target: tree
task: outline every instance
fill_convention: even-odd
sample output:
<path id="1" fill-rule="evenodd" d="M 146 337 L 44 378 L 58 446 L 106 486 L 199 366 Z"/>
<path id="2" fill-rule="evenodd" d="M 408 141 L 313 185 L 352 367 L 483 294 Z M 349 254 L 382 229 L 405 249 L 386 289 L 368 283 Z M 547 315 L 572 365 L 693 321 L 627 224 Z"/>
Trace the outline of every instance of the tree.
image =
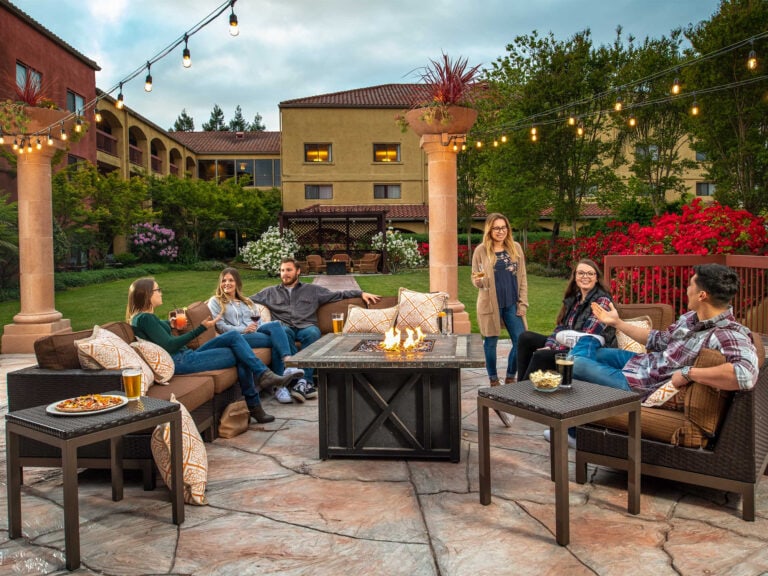
<path id="1" fill-rule="evenodd" d="M 763 34 L 768 17 L 768 3 L 764 0 L 722 0 L 718 12 L 710 20 L 688 28 L 685 33 L 692 46 L 689 52 L 690 56 L 721 53 L 684 70 L 684 81 L 688 85 L 702 90 L 719 86 L 733 85 L 729 88 L 696 96 L 702 110 L 698 118 L 689 126 L 695 138 L 694 148 L 706 157 L 707 177 L 716 183 L 715 198 L 725 205 L 742 207 L 753 214 L 768 209 L 768 100 L 765 96 L 765 83 L 737 84 L 765 74 L 765 58 L 755 71 L 746 67 L 746 57 L 750 48 L 763 55 L 768 54 L 768 41 L 764 36 L 752 44 L 745 42 L 749 38 Z M 734 44 L 735 39 L 745 41 L 738 50 L 724 50 Z"/>
<path id="2" fill-rule="evenodd" d="M 233 118 L 229 123 L 229 131 L 234 132 L 243 132 L 247 130 L 249 126 L 243 117 L 241 107 L 240 105 L 236 105 L 235 114 Z"/>
<path id="3" fill-rule="evenodd" d="M 0 288 L 7 288 L 18 271 L 18 207 L 16 202 L 10 202 L 8 194 L 0 193 Z"/>
<path id="4" fill-rule="evenodd" d="M 458 230 L 467 234 L 468 253 L 472 254 L 472 243 L 471 234 L 473 222 L 473 217 L 477 210 L 477 206 L 485 200 L 484 190 L 477 174 L 482 160 L 477 153 L 469 152 L 457 156 L 457 172 L 458 176 L 457 187 L 457 202 Z"/>
<path id="5" fill-rule="evenodd" d="M 258 113 L 254 116 L 254 121 L 249 126 L 248 130 L 254 132 L 261 132 L 266 130 L 266 126 L 262 122 L 262 116 Z"/>
<path id="6" fill-rule="evenodd" d="M 229 126 L 225 123 L 224 114 L 218 104 L 214 104 L 209 121 L 202 125 L 204 131 L 227 131 Z"/>
<path id="7" fill-rule="evenodd" d="M 178 131 L 191 132 L 195 130 L 194 125 L 194 119 L 188 115 L 185 108 L 184 108 L 178 118 L 177 118 L 171 131 Z"/>

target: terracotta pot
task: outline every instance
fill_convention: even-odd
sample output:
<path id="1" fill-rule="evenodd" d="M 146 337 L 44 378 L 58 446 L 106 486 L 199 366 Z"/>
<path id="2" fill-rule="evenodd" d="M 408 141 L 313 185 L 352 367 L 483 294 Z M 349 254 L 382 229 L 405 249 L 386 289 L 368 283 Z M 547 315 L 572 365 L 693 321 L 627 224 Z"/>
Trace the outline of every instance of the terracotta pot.
<path id="1" fill-rule="evenodd" d="M 417 108 L 406 112 L 405 118 L 409 126 L 417 135 L 422 136 L 426 134 L 439 134 L 443 133 L 452 134 L 466 134 L 471 128 L 475 122 L 478 114 L 476 110 L 469 108 L 458 106 L 449 106 L 447 109 L 447 118 L 442 118 L 438 109 L 434 119 L 429 122 L 425 122 L 421 117 L 425 112 L 425 108 Z"/>
<path id="2" fill-rule="evenodd" d="M 71 113 L 65 110 L 57 110 L 28 106 L 24 106 L 23 112 L 27 119 L 26 125 L 23 130 L 18 126 L 14 124 L 6 128 L 6 132 L 12 134 L 28 134 L 45 133 L 49 127 L 56 130 L 57 135 L 62 121 Z M 69 130 L 74 123 L 74 118 L 71 118 L 65 122 L 65 128 Z"/>

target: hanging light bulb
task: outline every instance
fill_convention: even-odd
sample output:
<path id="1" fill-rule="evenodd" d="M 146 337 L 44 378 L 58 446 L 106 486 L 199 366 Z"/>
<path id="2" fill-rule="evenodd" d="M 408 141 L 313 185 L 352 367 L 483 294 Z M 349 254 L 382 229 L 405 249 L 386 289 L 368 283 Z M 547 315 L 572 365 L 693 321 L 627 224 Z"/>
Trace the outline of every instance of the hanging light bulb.
<path id="1" fill-rule="evenodd" d="M 671 92 L 673 95 L 677 95 L 681 92 L 681 87 L 680 82 L 678 77 L 675 77 L 675 78 L 672 85 Z"/>
<path id="2" fill-rule="evenodd" d="M 483 144 L 482 141 L 478 141 L 480 140 L 476 141 L 476 146 L 478 149 L 482 148 Z"/>
<path id="3" fill-rule="evenodd" d="M 149 62 L 147 62 L 147 76 L 146 76 L 144 89 L 147 93 L 152 91 L 152 85 L 151 66 Z"/>
<path id="4" fill-rule="evenodd" d="M 95 116 L 95 120 L 98 124 L 99 123 L 102 121 L 102 116 L 99 109 L 97 108 L 96 107 L 94 111 Z"/>
<path id="5" fill-rule="evenodd" d="M 61 125 L 60 136 L 62 141 L 66 141 L 68 137 L 64 126 L 64 122 L 62 122 Z"/>
<path id="6" fill-rule="evenodd" d="M 498 139 L 494 139 L 493 144 L 494 147 L 498 147 L 499 145 L 499 143 Z"/>
<path id="7" fill-rule="evenodd" d="M 634 115 L 632 114 L 631 113 L 628 119 L 628 125 L 633 128 L 636 127 L 637 123 L 637 121 Z"/>
<path id="8" fill-rule="evenodd" d="M 48 130 L 47 139 L 47 143 L 49 146 L 53 145 L 53 140 L 50 129 Z"/>
<path id="9" fill-rule="evenodd" d="M 19 149 L 19 144 L 17 138 L 14 138 L 14 143 L 13 141 L 12 149 L 15 151 Z"/>
<path id="10" fill-rule="evenodd" d="M 453 151 L 456 152 L 458 151 L 458 146 L 454 141 L 453 147 Z"/>
<path id="11" fill-rule="evenodd" d="M 536 134 L 531 134 L 531 140 L 532 142 L 536 142 L 538 139 L 538 135 Z"/>
<path id="12" fill-rule="evenodd" d="M 188 48 L 188 36 L 185 34 L 184 40 L 185 44 L 183 51 L 183 57 L 182 59 L 183 67 L 190 68 L 192 64 L 191 59 L 191 54 Z"/>
<path id="13" fill-rule="evenodd" d="M 530 132 L 531 136 L 536 136 L 537 134 L 537 127 L 533 126 L 532 128 L 531 126 Z"/>
<path id="14" fill-rule="evenodd" d="M 0 130 L 0 145 L 3 145 L 5 142 L 4 136 L 2 130 Z"/>
<path id="15" fill-rule="evenodd" d="M 29 138 L 29 140 L 27 142 L 27 151 L 28 153 L 32 153 L 33 151 L 33 147 L 31 138 Z"/>
<path id="16" fill-rule="evenodd" d="M 507 141 L 507 137 L 506 135 L 502 135 L 501 137 L 501 141 L 502 143 L 506 143 Z"/>
<path id="17" fill-rule="evenodd" d="M 234 37 L 239 35 L 239 28 L 237 16 L 234 12 L 234 8 L 235 0 L 232 0 L 230 5 L 232 10 L 231 14 L 229 18 L 230 30 L 230 35 Z"/>
<path id="18" fill-rule="evenodd" d="M 37 150 L 43 149 L 42 148 L 42 144 L 40 139 L 39 136 L 36 140 L 36 146 Z"/>
<path id="19" fill-rule="evenodd" d="M 753 47 L 753 43 L 754 42 L 750 41 L 751 49 L 748 55 L 747 68 L 751 71 L 756 70 L 758 63 L 756 53 Z"/>
<path id="20" fill-rule="evenodd" d="M 567 122 L 568 126 L 575 126 L 576 124 L 576 118 L 573 114 L 569 115 Z"/>
<path id="21" fill-rule="evenodd" d="M 21 142 L 19 146 L 15 146 L 16 149 L 18 149 L 19 154 L 24 154 L 25 150 L 25 140 L 22 138 Z"/>
<path id="22" fill-rule="evenodd" d="M 621 96 L 618 96 L 614 104 L 614 109 L 616 112 L 620 112 L 623 108 L 623 101 Z"/>
<path id="23" fill-rule="evenodd" d="M 466 151 L 466 145 L 464 142 L 461 147 L 462 152 L 463 151 Z"/>
<path id="24" fill-rule="evenodd" d="M 122 81 L 119 86 L 120 86 L 119 93 L 117 99 L 115 103 L 116 108 L 122 110 L 124 106 L 124 99 L 122 91 Z"/>
<path id="25" fill-rule="evenodd" d="M 700 111 L 700 108 L 698 103 L 695 97 L 694 98 L 690 112 L 692 116 L 698 116 Z"/>
<path id="26" fill-rule="evenodd" d="M 579 136 L 583 136 L 584 134 L 584 126 L 583 122 L 580 121 L 577 128 L 577 135 Z"/>
<path id="27" fill-rule="evenodd" d="M 78 116 L 76 121 L 75 128 L 75 132 L 80 133 L 82 132 L 82 119 Z"/>

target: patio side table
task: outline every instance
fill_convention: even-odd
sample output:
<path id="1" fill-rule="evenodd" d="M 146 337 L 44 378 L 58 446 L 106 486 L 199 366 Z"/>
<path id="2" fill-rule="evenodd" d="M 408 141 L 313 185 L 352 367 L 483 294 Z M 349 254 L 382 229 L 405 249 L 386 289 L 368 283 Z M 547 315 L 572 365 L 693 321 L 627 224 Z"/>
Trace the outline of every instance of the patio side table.
<path id="1" fill-rule="evenodd" d="M 178 404 L 155 398 L 143 397 L 139 401 L 131 402 L 116 410 L 84 416 L 48 415 L 45 405 L 12 412 L 6 415 L 7 489 L 9 538 L 14 539 L 22 536 L 21 525 L 21 484 L 23 469 L 19 457 L 19 437 L 26 437 L 57 447 L 61 450 L 61 463 L 63 475 L 63 496 L 66 566 L 68 570 L 76 570 L 80 565 L 79 512 L 78 499 L 77 454 L 78 447 L 110 439 L 112 496 L 113 501 L 122 500 L 123 491 L 122 436 L 168 422 L 171 426 L 172 476 L 171 494 L 173 522 L 178 525 L 184 522 L 184 504 L 183 500 L 181 411 Z"/>
<path id="2" fill-rule="evenodd" d="M 549 393 L 537 391 L 529 380 L 513 384 L 478 389 L 479 492 L 481 505 L 490 505 L 491 499 L 489 421 L 489 409 L 506 412 L 550 426 L 550 475 L 555 484 L 556 538 L 558 544 L 564 546 L 569 543 L 568 455 L 567 432 L 568 428 L 623 413 L 629 413 L 628 445 L 628 511 L 632 514 L 638 514 L 640 509 L 640 398 L 637 394 L 581 381 L 574 380 L 571 389 L 562 389 Z"/>

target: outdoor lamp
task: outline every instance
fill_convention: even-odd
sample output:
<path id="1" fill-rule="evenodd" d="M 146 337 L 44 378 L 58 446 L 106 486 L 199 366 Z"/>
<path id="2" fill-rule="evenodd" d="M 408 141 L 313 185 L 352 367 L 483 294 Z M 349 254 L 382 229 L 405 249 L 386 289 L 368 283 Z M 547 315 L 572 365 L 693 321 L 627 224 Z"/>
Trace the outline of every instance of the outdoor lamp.
<path id="1" fill-rule="evenodd" d="M 747 62 L 747 66 L 749 70 L 755 70 L 757 67 L 758 62 L 757 61 L 756 53 L 754 49 L 751 49 L 749 53 Z"/>
<path id="2" fill-rule="evenodd" d="M 12 147 L 14 151 L 19 149 L 19 144 L 17 138 L 14 138 L 14 141 Z"/>
<path id="3" fill-rule="evenodd" d="M 120 90 L 117 99 L 115 103 L 116 108 L 121 109 L 123 109 L 124 105 L 124 99 L 122 91 L 122 81 L 119 86 L 120 86 Z"/>
<path id="4" fill-rule="evenodd" d="M 506 135 L 502 135 L 501 137 L 501 141 L 502 143 L 506 143 L 507 141 L 507 137 Z"/>
<path id="5" fill-rule="evenodd" d="M 622 98 L 621 96 L 618 96 L 616 100 L 614 105 L 614 109 L 617 113 L 621 111 L 623 107 L 623 103 Z"/>
<path id="6" fill-rule="evenodd" d="M 94 112 L 95 116 L 95 120 L 98 124 L 99 123 L 102 121 L 102 116 L 98 108 L 95 108 Z"/>
<path id="7" fill-rule="evenodd" d="M 47 143 L 49 146 L 53 145 L 53 140 L 50 129 L 48 130 L 47 139 Z"/>
<path id="8" fill-rule="evenodd" d="M 636 126 L 637 122 L 637 121 L 634 115 L 632 114 L 631 113 L 628 119 L 628 124 L 629 126 L 634 128 Z"/>
<path id="9" fill-rule="evenodd" d="M 230 35 L 234 37 L 235 36 L 239 35 L 239 29 L 237 16 L 234 12 L 234 5 L 235 1 L 233 0 L 230 5 L 232 10 L 229 20 L 230 28 Z"/>
<path id="10" fill-rule="evenodd" d="M 584 126 L 583 122 L 579 122 L 579 124 L 577 128 L 577 132 L 578 136 L 583 136 L 584 134 Z"/>
<path id="11" fill-rule="evenodd" d="M 61 139 L 62 141 L 66 141 L 67 139 L 67 134 L 64 126 L 64 122 L 62 120 L 61 125 L 61 131 L 60 129 Z"/>
<path id="12" fill-rule="evenodd" d="M 75 132 L 80 133 L 82 130 L 82 120 L 79 116 L 76 121 L 75 128 Z"/>
<path id="13" fill-rule="evenodd" d="M 146 92 L 151 92 L 152 90 L 152 79 L 150 66 L 151 66 L 149 62 L 147 64 L 147 70 L 148 72 L 145 80 L 145 84 L 144 88 Z"/>
<path id="14" fill-rule="evenodd" d="M 575 126 L 576 122 L 576 120 L 575 116 L 571 115 L 569 115 L 567 122 L 568 125 L 571 126 Z"/>
<path id="15" fill-rule="evenodd" d="M 20 146 L 16 146 L 13 148 L 18 149 L 19 154 L 24 154 L 25 143 L 23 138 L 22 138 Z"/>
<path id="16" fill-rule="evenodd" d="M 0 145 L 4 144 L 5 142 L 4 136 L 2 132 L 2 130 L 0 130 Z"/>
<path id="17" fill-rule="evenodd" d="M 36 146 L 37 150 L 40 150 L 42 148 L 42 144 L 40 138 L 38 137 L 36 141 Z"/>
<path id="18" fill-rule="evenodd" d="M 185 34 L 184 43 L 185 41 L 185 46 L 183 50 L 183 57 L 182 59 L 183 67 L 190 68 L 192 64 L 191 61 L 191 54 L 188 48 L 188 38 Z"/>
<path id="19" fill-rule="evenodd" d="M 699 105 L 695 97 L 690 111 L 692 116 L 696 116 L 699 114 L 700 110 Z"/>
<path id="20" fill-rule="evenodd" d="M 672 94 L 676 95 L 680 93 L 681 89 L 679 78 L 675 77 L 671 90 Z"/>
<path id="21" fill-rule="evenodd" d="M 31 138 L 30 138 L 27 143 L 27 152 L 30 153 L 34 150 L 33 149 Z"/>

